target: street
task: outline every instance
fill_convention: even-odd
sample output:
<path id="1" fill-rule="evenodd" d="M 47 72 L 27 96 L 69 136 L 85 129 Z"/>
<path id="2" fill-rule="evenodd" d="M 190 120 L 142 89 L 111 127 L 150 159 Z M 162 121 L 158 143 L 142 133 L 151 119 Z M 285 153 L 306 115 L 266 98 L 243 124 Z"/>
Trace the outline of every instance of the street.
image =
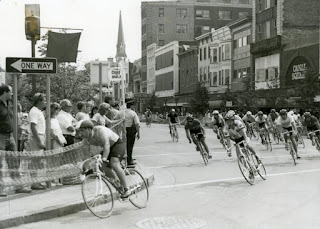
<path id="1" fill-rule="evenodd" d="M 304 137 L 306 148 L 299 146 L 299 150 L 301 158 L 295 167 L 288 151 L 285 151 L 283 143 L 273 145 L 273 151 L 269 153 L 261 143 L 255 140 L 251 140 L 251 144 L 257 151 L 265 165 L 267 172 L 267 180 L 263 181 L 260 177 L 256 177 L 256 185 L 249 185 L 242 176 L 238 167 L 234 150 L 230 159 L 211 129 L 206 129 L 206 141 L 213 156 L 206 167 L 194 144 L 189 144 L 183 126 L 177 128 L 180 138 L 178 143 L 171 141 L 168 125 L 152 124 L 151 128 L 147 128 L 145 123 L 141 123 L 141 139 L 136 141 L 134 149 L 134 156 L 143 167 L 154 172 L 155 182 L 150 188 L 150 197 L 148 205 L 145 209 L 138 209 L 129 203 L 121 203 L 117 200 L 112 215 L 106 219 L 100 219 L 94 216 L 87 210 L 74 214 L 35 223 L 23 225 L 15 228 L 78 228 L 122 228 L 126 229 L 141 228 L 259 228 L 320 228 L 320 219 L 318 215 L 320 211 L 320 154 L 311 144 L 310 140 Z"/>

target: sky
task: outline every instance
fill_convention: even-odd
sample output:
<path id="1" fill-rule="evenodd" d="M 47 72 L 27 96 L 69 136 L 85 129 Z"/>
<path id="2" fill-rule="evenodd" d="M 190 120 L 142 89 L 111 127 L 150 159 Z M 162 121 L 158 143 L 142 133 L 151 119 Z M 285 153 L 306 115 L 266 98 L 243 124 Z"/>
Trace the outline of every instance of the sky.
<path id="1" fill-rule="evenodd" d="M 79 46 L 80 53 L 78 53 L 77 64 L 80 69 L 86 63 L 98 59 L 102 61 L 110 57 L 115 57 L 116 53 L 116 46 L 118 33 L 119 15 L 121 10 L 122 17 L 124 36 L 126 47 L 126 51 L 128 58 L 131 62 L 141 57 L 141 15 L 140 10 L 141 4 L 141 0 L 0 0 L 0 67 L 5 68 L 5 61 L 6 57 L 31 57 L 31 41 L 26 40 L 25 31 L 25 4 L 40 4 L 40 21 L 41 27 L 47 27 L 72 28 L 83 29 L 80 39 Z M 36 58 L 42 58 L 37 51 L 37 47 L 42 44 L 38 41 L 36 47 Z M 47 32 L 47 29 L 41 29 L 41 36 Z M 52 31 L 59 32 L 59 30 L 53 30 Z M 78 31 L 69 31 L 72 32 L 80 32 Z"/>

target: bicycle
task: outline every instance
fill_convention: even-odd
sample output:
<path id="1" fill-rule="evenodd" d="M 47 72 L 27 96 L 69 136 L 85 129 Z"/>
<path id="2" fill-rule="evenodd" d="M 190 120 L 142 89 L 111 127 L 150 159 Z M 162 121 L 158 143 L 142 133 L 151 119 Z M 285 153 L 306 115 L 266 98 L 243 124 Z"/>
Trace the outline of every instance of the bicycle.
<path id="1" fill-rule="evenodd" d="M 273 131 L 272 131 L 274 142 L 277 144 L 279 144 L 281 139 L 280 134 L 275 127 L 273 127 Z"/>
<path id="2" fill-rule="evenodd" d="M 198 148 L 203 159 L 206 166 L 208 163 L 208 154 L 204 149 L 200 140 L 199 139 L 199 135 L 202 135 L 202 133 L 197 133 L 199 134 L 191 134 L 192 137 L 195 141 L 197 148 Z"/>
<path id="3" fill-rule="evenodd" d="M 176 126 L 178 124 L 174 123 L 171 123 L 170 126 L 170 131 L 172 140 L 175 141 L 175 139 L 178 143 L 179 138 Z"/>
<path id="4" fill-rule="evenodd" d="M 264 127 L 261 131 L 261 135 L 263 139 L 262 140 L 263 145 L 265 145 L 265 146 L 268 151 L 269 149 L 271 153 L 272 150 L 272 148 L 271 141 L 269 135 L 269 133 Z"/>
<path id="5" fill-rule="evenodd" d="M 259 136 L 258 139 L 257 138 L 257 136 L 254 130 L 254 127 L 255 123 L 249 123 L 248 126 L 247 133 L 249 138 L 251 139 L 253 137 L 256 139 L 258 140 L 259 139 Z"/>
<path id="6" fill-rule="evenodd" d="M 320 132 L 320 130 L 318 130 L 310 132 L 307 134 L 311 141 L 313 146 L 315 146 L 318 151 L 320 151 L 320 142 L 318 136 L 315 135 L 317 134 L 315 133 Z"/>
<path id="7" fill-rule="evenodd" d="M 247 182 L 251 185 L 255 184 L 255 177 L 258 173 L 263 180 L 266 180 L 267 173 L 264 165 L 261 160 L 258 161 L 255 155 L 247 148 L 247 143 L 244 141 L 240 141 L 242 142 L 236 143 L 234 145 L 227 149 L 228 152 L 234 147 L 238 148 L 237 153 L 238 165 L 241 172 L 241 173 Z"/>
<path id="8" fill-rule="evenodd" d="M 285 148 L 287 149 L 285 150 L 289 150 L 291 156 L 294 162 L 294 165 L 298 164 L 296 162 L 297 153 L 293 146 L 292 140 L 291 139 L 289 135 L 287 141 L 289 147 L 287 148 L 289 149 Z M 288 131 L 281 133 L 284 135 L 288 135 L 288 134 L 293 132 L 293 130 L 289 131 Z"/>
<path id="9" fill-rule="evenodd" d="M 225 150 L 226 148 L 227 150 L 227 141 L 223 132 L 222 128 L 220 126 L 218 129 L 217 135 L 219 136 L 220 142 L 223 146 Z"/>
<path id="10" fill-rule="evenodd" d="M 305 144 L 303 139 L 300 133 L 298 132 L 297 131 L 296 141 L 297 139 L 297 144 L 301 144 L 303 148 L 305 148 Z"/>
<path id="11" fill-rule="evenodd" d="M 146 117 L 146 126 L 150 128 L 151 127 L 152 119 L 151 117 Z"/>
<path id="12" fill-rule="evenodd" d="M 126 175 L 126 178 L 130 188 L 131 194 L 128 198 L 121 199 L 121 196 L 124 192 L 124 190 L 120 183 L 119 179 L 114 171 L 110 169 L 109 173 L 113 174 L 113 177 L 109 177 L 99 169 L 103 166 L 103 162 L 101 158 L 101 153 L 88 159 L 81 163 L 80 167 L 83 173 L 86 175 L 82 183 L 82 196 L 87 207 L 92 214 L 100 218 L 106 218 L 110 216 L 113 210 L 115 198 L 122 202 L 128 200 L 136 207 L 140 209 L 146 207 L 149 197 L 149 191 L 147 183 L 141 173 L 134 169 L 129 169 L 123 166 L 122 167 Z M 86 162 L 94 168 L 88 169 L 90 170 L 84 168 Z M 110 186 L 110 184 L 116 190 L 115 197 Z"/>

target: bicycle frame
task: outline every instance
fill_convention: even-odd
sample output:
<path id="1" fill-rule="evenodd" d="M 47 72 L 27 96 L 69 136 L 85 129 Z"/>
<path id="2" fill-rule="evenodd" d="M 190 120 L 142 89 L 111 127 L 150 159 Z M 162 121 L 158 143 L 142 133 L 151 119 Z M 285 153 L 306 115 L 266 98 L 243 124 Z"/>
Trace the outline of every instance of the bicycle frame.
<path id="1" fill-rule="evenodd" d="M 208 163 L 208 155 L 206 151 L 204 149 L 200 140 L 198 136 L 200 134 L 194 134 L 190 135 L 195 137 L 194 138 L 196 144 L 200 151 L 200 153 L 203 158 L 205 165 L 209 164 Z"/>
<path id="2" fill-rule="evenodd" d="M 292 129 L 291 131 L 287 131 L 282 133 L 283 136 L 288 136 L 287 140 L 287 142 L 289 145 L 289 147 L 290 153 L 294 162 L 294 165 L 298 164 L 296 162 L 297 153 L 293 146 L 293 144 L 292 140 L 290 136 L 287 135 L 290 135 L 289 134 L 294 132 Z"/>

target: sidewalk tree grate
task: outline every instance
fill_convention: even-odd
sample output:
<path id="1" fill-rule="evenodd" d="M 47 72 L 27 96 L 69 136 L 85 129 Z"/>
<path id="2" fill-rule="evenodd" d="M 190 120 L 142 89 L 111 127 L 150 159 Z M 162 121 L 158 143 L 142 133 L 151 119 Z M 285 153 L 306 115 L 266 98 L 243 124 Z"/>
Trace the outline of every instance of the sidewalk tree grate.
<path id="1" fill-rule="evenodd" d="M 151 218 L 140 221 L 136 223 L 136 226 L 143 229 L 194 229 L 201 228 L 205 226 L 206 226 L 206 221 L 198 218 L 188 217 L 154 217 L 156 218 Z"/>

